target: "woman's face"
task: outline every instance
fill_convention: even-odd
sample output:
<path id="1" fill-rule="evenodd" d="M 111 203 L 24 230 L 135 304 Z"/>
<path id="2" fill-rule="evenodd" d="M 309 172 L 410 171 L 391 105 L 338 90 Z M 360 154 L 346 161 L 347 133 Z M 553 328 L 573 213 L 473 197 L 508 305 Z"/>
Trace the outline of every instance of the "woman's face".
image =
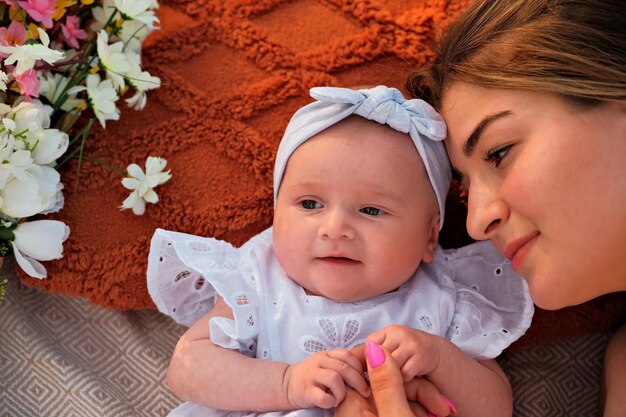
<path id="1" fill-rule="evenodd" d="M 448 125 L 447 151 L 469 194 L 467 227 L 471 236 L 477 239 L 490 239 L 503 255 L 510 259 L 513 267 L 527 280 L 535 303 L 546 310 L 578 304 L 603 294 L 626 289 L 626 104 L 610 103 L 588 109 L 577 108 L 555 95 L 531 91 L 492 89 L 465 83 L 456 83 L 444 95 L 441 112 Z"/>

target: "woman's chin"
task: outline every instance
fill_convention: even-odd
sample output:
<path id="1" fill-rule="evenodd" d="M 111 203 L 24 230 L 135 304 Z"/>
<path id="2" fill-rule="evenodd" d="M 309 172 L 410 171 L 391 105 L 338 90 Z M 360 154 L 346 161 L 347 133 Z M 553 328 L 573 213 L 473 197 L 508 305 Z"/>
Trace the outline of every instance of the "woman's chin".
<path id="1" fill-rule="evenodd" d="M 593 296 L 588 296 L 581 291 L 573 291 L 573 288 L 569 288 L 565 283 L 558 283 L 552 280 L 545 280 L 543 283 L 541 279 L 535 279 L 531 281 L 527 280 L 529 287 L 530 294 L 535 305 L 540 308 L 546 310 L 555 310 L 576 305 L 581 304 L 595 297 Z"/>

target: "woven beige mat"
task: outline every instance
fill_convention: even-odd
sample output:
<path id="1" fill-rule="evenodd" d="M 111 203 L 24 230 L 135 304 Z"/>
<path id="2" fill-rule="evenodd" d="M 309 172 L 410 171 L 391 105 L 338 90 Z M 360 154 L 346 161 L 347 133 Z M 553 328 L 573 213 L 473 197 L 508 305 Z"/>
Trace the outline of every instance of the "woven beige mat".
<path id="1" fill-rule="evenodd" d="M 165 383 L 166 368 L 173 348 L 184 329 L 156 311 L 146 310 L 123 312 L 95 306 L 82 299 L 56 295 L 25 287 L 5 266 L 3 270 L 9 279 L 9 294 L 0 303 L 0 417 L 101 417 L 165 416 L 179 401 L 169 391 Z M 608 340 L 608 333 L 598 333 L 589 336 L 560 340 L 519 351 L 502 357 L 500 361 L 512 384 L 515 397 L 515 417 L 591 417 L 596 415 L 603 352 Z"/>

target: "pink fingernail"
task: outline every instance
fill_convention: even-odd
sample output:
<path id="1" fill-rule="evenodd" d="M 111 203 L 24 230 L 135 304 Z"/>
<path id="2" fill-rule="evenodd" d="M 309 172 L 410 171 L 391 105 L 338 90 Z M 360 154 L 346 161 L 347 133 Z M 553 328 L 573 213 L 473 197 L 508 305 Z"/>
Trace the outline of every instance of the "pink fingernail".
<path id="1" fill-rule="evenodd" d="M 446 397 L 442 395 L 441 396 L 445 403 L 449 406 L 449 407 L 451 411 L 452 415 L 457 415 L 457 410 L 456 408 L 450 400 Z"/>
<path id="2" fill-rule="evenodd" d="M 365 351 L 366 357 L 369 364 L 372 368 L 377 368 L 385 362 L 385 354 L 379 345 L 374 342 L 368 342 L 366 346 Z"/>

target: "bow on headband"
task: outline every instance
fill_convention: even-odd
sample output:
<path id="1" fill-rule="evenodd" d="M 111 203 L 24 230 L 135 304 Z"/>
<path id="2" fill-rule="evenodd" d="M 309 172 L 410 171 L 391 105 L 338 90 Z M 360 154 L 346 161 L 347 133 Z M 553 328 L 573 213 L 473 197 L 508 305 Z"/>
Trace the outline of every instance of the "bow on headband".
<path id="1" fill-rule="evenodd" d="M 424 164 L 437 199 L 440 213 L 440 229 L 443 224 L 446 198 L 451 178 L 450 164 L 442 142 L 446 136 L 446 126 L 440 115 L 426 102 L 418 99 L 406 100 L 398 89 L 382 86 L 378 86 L 372 89 L 353 90 L 345 88 L 327 87 L 317 87 L 310 90 L 311 96 L 317 100 L 299 109 L 292 117 L 285 131 L 277 152 L 274 171 L 274 200 L 275 202 L 289 156 L 304 142 L 324 130 L 353 114 L 389 126 L 393 129 L 409 135 Z"/>

